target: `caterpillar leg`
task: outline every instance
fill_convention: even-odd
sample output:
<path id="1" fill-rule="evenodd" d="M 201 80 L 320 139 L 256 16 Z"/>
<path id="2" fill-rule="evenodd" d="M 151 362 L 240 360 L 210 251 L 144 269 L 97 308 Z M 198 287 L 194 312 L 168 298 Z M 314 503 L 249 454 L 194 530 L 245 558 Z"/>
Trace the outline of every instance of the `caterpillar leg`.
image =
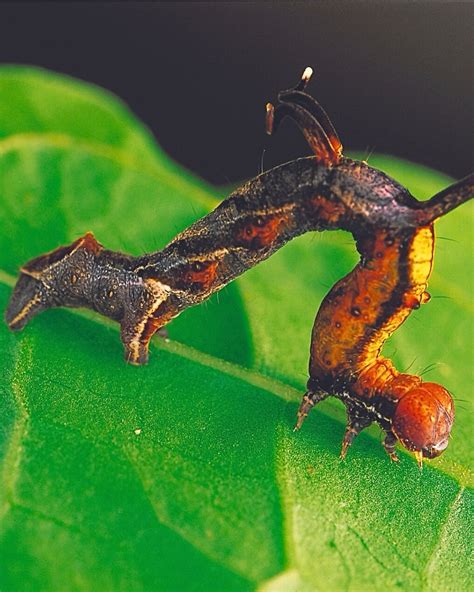
<path id="1" fill-rule="evenodd" d="M 358 416 L 353 416 L 349 410 L 348 413 L 348 419 L 344 436 L 341 449 L 340 456 L 342 461 L 346 456 L 348 449 L 352 444 L 355 438 L 366 428 L 372 423 L 372 420 L 370 419 Z"/>
<path id="2" fill-rule="evenodd" d="M 124 355 L 126 362 L 135 365 L 144 365 L 148 363 L 149 355 L 149 342 L 154 332 L 145 333 L 144 328 L 146 324 L 146 319 L 139 320 L 131 318 L 125 318 L 121 324 L 121 339 L 124 346 Z"/>
<path id="3" fill-rule="evenodd" d="M 314 406 L 329 396 L 329 393 L 322 391 L 307 391 L 303 397 L 302 401 L 299 407 L 297 414 L 297 421 L 293 431 L 296 431 L 300 429 L 304 421 Z"/>
<path id="4" fill-rule="evenodd" d="M 164 333 L 163 337 L 167 337 L 167 331 L 163 327 L 170 319 L 168 315 L 153 316 L 153 311 L 149 310 L 138 316 L 128 315 L 121 321 L 121 339 L 124 346 L 124 355 L 126 362 L 135 365 L 144 365 L 148 363 L 149 355 L 149 346 L 152 336 L 159 331 Z"/>
<path id="5" fill-rule="evenodd" d="M 387 432 L 383 441 L 383 446 L 385 450 L 389 456 L 391 460 L 395 462 L 399 462 L 399 459 L 395 451 L 396 444 L 398 441 L 396 437 L 392 431 Z"/>
<path id="6" fill-rule="evenodd" d="M 125 360 L 134 365 L 143 365 L 148 363 L 150 341 L 154 334 L 159 332 L 163 338 L 168 336 L 165 326 L 168 322 L 179 314 L 179 309 L 173 304 L 165 287 L 158 280 L 148 279 L 144 281 L 144 288 L 140 293 L 140 297 L 133 299 L 133 305 L 128 310 L 121 321 L 121 338 L 125 351 Z"/>

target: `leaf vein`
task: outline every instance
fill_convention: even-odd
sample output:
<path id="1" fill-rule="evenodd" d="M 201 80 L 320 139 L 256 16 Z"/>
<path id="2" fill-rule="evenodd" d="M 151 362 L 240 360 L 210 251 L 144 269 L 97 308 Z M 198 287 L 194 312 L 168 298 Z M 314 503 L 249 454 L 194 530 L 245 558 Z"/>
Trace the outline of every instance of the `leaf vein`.
<path id="1" fill-rule="evenodd" d="M 423 577 L 424 587 L 427 588 L 428 580 L 437 560 L 438 554 L 442 549 L 445 544 L 445 540 L 447 537 L 451 519 L 456 512 L 463 495 L 466 488 L 462 485 L 450 505 L 448 511 L 440 528 L 436 543 L 433 548 L 430 555 L 427 559 Z"/>
<path id="2" fill-rule="evenodd" d="M 0 519 L 3 519 L 11 508 L 13 501 L 17 482 L 19 478 L 21 461 L 23 452 L 24 441 L 28 434 L 30 421 L 30 412 L 26 396 L 24 390 L 24 385 L 22 380 L 17 378 L 21 366 L 31 364 L 31 359 L 29 355 L 23 356 L 25 347 L 20 344 L 16 347 L 14 368 L 12 370 L 11 392 L 16 405 L 17 417 L 14 423 L 8 446 L 7 451 L 4 457 L 2 476 L 4 498 L 0 512 Z"/>
<path id="3" fill-rule="evenodd" d="M 257 372 L 195 349 L 190 346 L 167 339 L 165 340 L 158 336 L 154 338 L 151 342 L 156 349 L 161 349 L 222 373 L 239 379 L 251 385 L 266 391 L 288 402 L 295 402 L 299 400 L 302 393 L 297 389 L 274 378 L 267 377 Z M 91 322 L 113 329 L 117 331 L 116 324 L 93 312 L 80 309 L 65 309 L 65 313 L 87 319 Z M 457 481 L 459 485 L 464 485 L 474 480 L 474 472 L 466 467 L 457 468 L 457 464 L 444 462 L 442 466 L 449 466 L 453 472 L 448 474 Z M 15 279 L 5 271 L 0 269 L 0 282 L 10 287 L 14 285 Z M 340 422 L 340 414 L 333 410 L 332 406 L 327 405 L 321 412 L 325 415 L 333 418 Z M 446 474 L 441 467 L 435 466 L 431 468 L 442 474 Z M 412 458 L 404 450 L 400 450 L 400 454 Z M 373 435 L 367 434 L 370 438 L 375 439 Z"/>

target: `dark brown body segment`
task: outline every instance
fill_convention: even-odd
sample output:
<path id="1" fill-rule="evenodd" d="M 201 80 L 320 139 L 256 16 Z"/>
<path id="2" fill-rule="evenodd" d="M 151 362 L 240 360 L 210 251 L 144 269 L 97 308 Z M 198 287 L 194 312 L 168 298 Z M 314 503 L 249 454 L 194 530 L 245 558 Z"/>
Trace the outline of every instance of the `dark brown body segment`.
<path id="1" fill-rule="evenodd" d="M 342 158 L 342 145 L 326 113 L 314 99 L 303 92 L 310 75 L 307 69 L 296 88 L 280 93 L 278 106 L 267 105 L 267 132 L 272 133 L 286 116 L 297 121 L 315 155 L 286 163 L 255 178 L 230 195 L 215 210 L 183 231 L 164 250 L 136 258 L 104 249 L 90 233 L 71 244 L 34 259 L 22 267 L 6 313 L 6 320 L 12 330 L 21 330 L 34 315 L 56 306 L 88 307 L 119 322 L 127 361 L 134 364 L 147 363 L 149 342 L 154 333 L 187 307 L 200 303 L 229 282 L 268 257 L 294 237 L 310 231 L 342 229 L 352 232 L 362 259 L 355 269 L 335 285 L 321 305 L 313 330 L 308 388 L 298 413 L 298 429 L 314 404 L 330 395 L 340 398 L 348 409 L 348 423 L 342 449 L 343 457 L 356 434 L 376 420 L 386 432 L 384 447 L 394 460 L 397 440 L 419 458 L 436 456 L 446 447 L 454 415 L 452 400 L 445 388 L 397 372 L 390 361 L 379 356 L 382 345 L 414 309 L 429 299 L 426 289 L 432 266 L 434 242 L 433 221 L 472 197 L 474 182 L 472 175 L 425 202 L 418 202 L 406 189 L 386 175 L 362 162 Z"/>

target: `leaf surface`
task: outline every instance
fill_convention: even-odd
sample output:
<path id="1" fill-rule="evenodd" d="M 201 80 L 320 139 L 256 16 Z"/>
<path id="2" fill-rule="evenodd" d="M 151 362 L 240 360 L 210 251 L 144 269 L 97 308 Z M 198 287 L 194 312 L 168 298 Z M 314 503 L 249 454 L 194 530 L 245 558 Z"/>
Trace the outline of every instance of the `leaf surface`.
<path id="1" fill-rule="evenodd" d="M 171 341 L 155 340 L 148 368 L 126 367 L 116 326 L 88 312 L 55 310 L 37 318 L 18 336 L 1 325 L 0 470 L 0 590 L 257 590 L 261 592 L 329 590 L 469 590 L 469 522 L 472 518 L 470 429 L 471 417 L 467 400 L 472 394 L 469 336 L 472 328 L 472 275 L 467 273 L 472 236 L 472 206 L 465 206 L 439 222 L 435 268 L 430 285 L 432 303 L 416 312 L 385 348 L 401 369 L 411 365 L 415 373 L 436 362 L 429 378 L 450 387 L 458 399 L 454 437 L 447 452 L 420 474 L 413 459 L 404 454 L 398 467 L 390 463 L 379 444 L 379 431 L 375 428 L 360 436 L 344 464 L 337 460 L 345 417 L 339 402 L 324 402 L 296 435 L 291 430 L 305 382 L 310 333 L 316 309 L 327 290 L 357 261 L 351 237 L 341 232 L 298 239 L 201 306 L 185 312 L 170 327 Z M 17 267 L 33 256 L 71 241 L 90 229 L 106 247 L 137 254 L 163 247 L 174 235 L 214 206 L 218 195 L 170 162 L 154 144 L 145 128 L 113 97 L 82 83 L 33 69 L 4 68 L 0 73 L 0 285 L 0 305 L 4 310 Z M 370 161 L 408 186 L 417 197 L 425 199 L 451 182 L 448 178 L 418 166 L 385 156 Z"/>

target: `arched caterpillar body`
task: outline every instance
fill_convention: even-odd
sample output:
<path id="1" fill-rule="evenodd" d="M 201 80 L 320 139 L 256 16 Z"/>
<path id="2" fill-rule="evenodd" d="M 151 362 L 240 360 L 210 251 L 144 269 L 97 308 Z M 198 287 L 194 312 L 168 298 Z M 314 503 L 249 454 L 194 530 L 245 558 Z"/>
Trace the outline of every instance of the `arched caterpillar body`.
<path id="1" fill-rule="evenodd" d="M 309 231 L 343 229 L 353 233 L 362 260 L 353 271 L 335 285 L 321 305 L 313 328 L 308 389 L 299 408 L 297 429 L 315 404 L 331 394 L 346 403 L 348 421 L 341 457 L 360 431 L 376 420 L 386 433 L 384 446 L 393 460 L 396 440 L 415 453 L 420 465 L 423 457 L 436 457 L 446 448 L 454 416 L 453 401 L 445 388 L 396 371 L 391 362 L 379 356 L 382 345 L 413 310 L 428 300 L 426 289 L 432 264 L 434 240 L 433 221 L 469 199 L 473 195 L 474 180 L 472 174 L 426 202 L 419 202 L 399 183 L 365 163 L 343 158 L 341 143 L 324 110 L 304 90 L 312 72 L 307 68 L 295 89 L 279 93 L 279 107 L 267 106 L 267 133 L 272 133 L 286 116 L 298 123 L 316 156 L 298 159 L 265 172 L 236 190 L 213 211 L 182 232 L 161 251 L 136 258 L 107 250 L 89 233 L 67 246 L 36 258 L 23 266 L 5 315 L 12 330 L 21 330 L 34 315 L 53 306 L 88 307 L 119 322 L 127 361 L 136 364 L 147 363 L 149 342 L 153 334 L 186 308 L 199 303 L 250 268 L 270 256 L 292 238 Z"/>

